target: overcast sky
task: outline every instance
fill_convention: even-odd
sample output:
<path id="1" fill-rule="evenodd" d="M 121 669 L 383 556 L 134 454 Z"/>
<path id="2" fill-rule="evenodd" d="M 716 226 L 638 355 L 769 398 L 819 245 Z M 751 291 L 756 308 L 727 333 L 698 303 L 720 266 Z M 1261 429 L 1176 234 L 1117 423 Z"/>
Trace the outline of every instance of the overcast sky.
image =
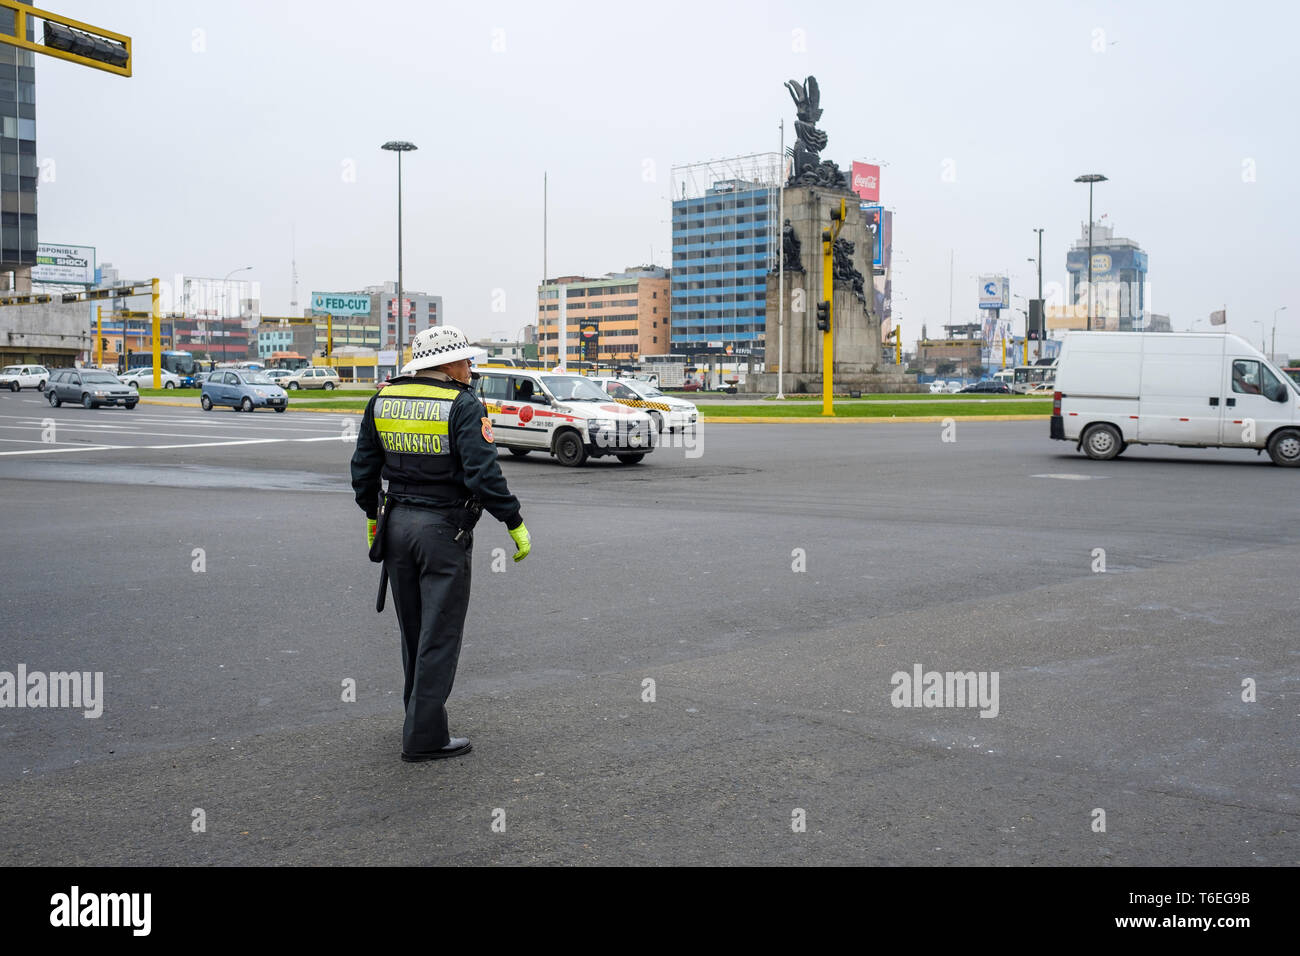
<path id="1" fill-rule="evenodd" d="M 396 169 L 382 142 L 406 138 L 420 147 L 404 159 L 405 285 L 445 297 L 447 320 L 473 335 L 515 334 L 535 317 L 535 287 L 542 274 L 542 176 L 550 171 L 550 273 L 599 275 L 650 259 L 669 266 L 671 166 L 778 148 L 778 121 L 794 121 L 785 79 L 817 75 L 830 158 L 883 160 L 882 201 L 895 210 L 895 304 L 907 341 L 949 319 L 949 250 L 955 258 L 954 320 L 975 318 L 978 273 L 1011 271 L 1013 293 L 1032 295 L 1037 227 L 1044 227 L 1045 281 L 1064 281 L 1065 253 L 1086 218 L 1087 189 L 1071 180 L 1098 171 L 1111 179 L 1096 188 L 1096 211 L 1150 255 L 1150 310 L 1170 314 L 1177 329 L 1226 305 L 1231 329 L 1257 340 L 1279 305 L 1278 350 L 1300 355 L 1296 90 L 1300 90 L 1297 7 L 1285 3 L 1079 2 L 562 3 L 237 2 L 48 0 L 44 6 L 133 37 L 134 77 L 123 78 L 41 56 L 37 63 L 37 152 L 54 178 L 39 185 L 40 239 L 91 245 L 126 276 L 219 275 L 252 264 L 266 315 L 289 310 L 291 230 L 296 225 L 300 306 L 312 291 L 350 290 L 396 278 Z"/>

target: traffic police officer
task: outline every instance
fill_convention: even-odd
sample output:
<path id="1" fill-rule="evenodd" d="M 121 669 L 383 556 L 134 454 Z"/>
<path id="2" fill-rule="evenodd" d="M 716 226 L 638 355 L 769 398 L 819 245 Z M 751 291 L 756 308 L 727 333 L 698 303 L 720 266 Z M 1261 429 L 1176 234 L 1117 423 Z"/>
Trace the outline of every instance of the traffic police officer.
<path id="1" fill-rule="evenodd" d="M 470 589 L 473 525 L 483 509 L 505 524 L 516 545 L 516 563 L 530 553 L 530 536 L 522 521 L 519 502 L 510 492 L 499 466 L 490 421 L 473 390 L 470 359 L 486 353 L 471 346 L 459 328 L 441 325 L 418 333 L 412 343 L 412 361 L 366 407 L 350 468 L 357 502 L 367 516 L 372 560 L 381 558 L 391 586 L 401 634 L 405 679 L 402 760 L 413 762 L 458 756 L 473 749 L 468 738 L 450 737 L 445 705 L 455 677 Z M 390 483 L 381 501 L 381 477 Z"/>

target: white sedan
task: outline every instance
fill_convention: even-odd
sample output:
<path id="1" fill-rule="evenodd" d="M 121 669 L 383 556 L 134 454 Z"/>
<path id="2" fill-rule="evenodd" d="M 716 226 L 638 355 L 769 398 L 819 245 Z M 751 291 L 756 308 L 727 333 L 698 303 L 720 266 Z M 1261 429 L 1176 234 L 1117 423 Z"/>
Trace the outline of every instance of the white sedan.
<path id="1" fill-rule="evenodd" d="M 43 391 L 51 373 L 42 365 L 13 365 L 4 367 L 0 374 L 0 388 L 7 388 L 13 391 L 18 391 L 23 388 L 35 388 Z"/>
<path id="2" fill-rule="evenodd" d="M 138 389 L 142 387 L 151 388 L 155 387 L 152 367 L 138 368 L 119 376 L 119 381 L 134 388 Z M 160 374 L 162 382 L 162 387 L 167 389 L 180 388 L 181 380 L 179 376 L 165 369 L 161 369 Z"/>
<path id="3" fill-rule="evenodd" d="M 657 432 L 662 432 L 666 426 L 670 432 L 680 428 L 684 431 L 694 429 L 698 420 L 698 409 L 692 402 L 666 395 L 655 386 L 643 380 L 605 377 L 591 377 L 590 381 L 597 385 L 619 404 L 641 409 L 651 416 Z"/>
<path id="4" fill-rule="evenodd" d="M 929 392 L 932 394 L 941 394 L 946 392 L 947 388 L 946 382 L 942 380 L 937 380 L 929 383 Z"/>

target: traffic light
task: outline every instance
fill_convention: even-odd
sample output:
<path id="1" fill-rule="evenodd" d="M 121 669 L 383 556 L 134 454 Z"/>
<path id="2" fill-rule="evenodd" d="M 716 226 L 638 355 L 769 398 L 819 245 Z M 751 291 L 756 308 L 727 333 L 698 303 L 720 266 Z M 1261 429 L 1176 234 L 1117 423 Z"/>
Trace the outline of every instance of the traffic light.
<path id="1" fill-rule="evenodd" d="M 827 299 L 817 302 L 816 311 L 816 326 L 818 330 L 825 332 L 830 331 L 830 303 Z"/>

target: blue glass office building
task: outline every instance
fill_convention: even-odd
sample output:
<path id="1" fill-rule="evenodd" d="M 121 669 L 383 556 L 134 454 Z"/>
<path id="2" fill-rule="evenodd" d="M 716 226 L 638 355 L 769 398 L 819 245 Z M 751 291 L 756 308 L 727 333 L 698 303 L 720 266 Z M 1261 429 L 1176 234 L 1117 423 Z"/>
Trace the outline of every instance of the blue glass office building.
<path id="1" fill-rule="evenodd" d="M 750 180 L 732 179 L 715 181 L 697 197 L 676 199 L 672 205 L 672 352 L 688 356 L 717 354 L 722 361 L 752 356 L 761 362 L 765 337 L 765 276 L 776 264 L 778 188 Z"/>

